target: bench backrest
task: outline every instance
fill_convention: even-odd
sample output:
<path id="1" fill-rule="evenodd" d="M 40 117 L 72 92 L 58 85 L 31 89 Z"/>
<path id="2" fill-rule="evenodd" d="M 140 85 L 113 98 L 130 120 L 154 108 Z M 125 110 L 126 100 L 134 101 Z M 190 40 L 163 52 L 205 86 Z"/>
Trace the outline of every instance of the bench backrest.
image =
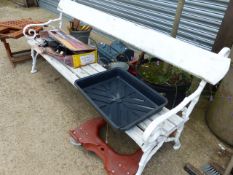
<path id="1" fill-rule="evenodd" d="M 230 59 L 219 55 L 214 53 L 176 39 L 154 30 L 146 27 L 126 20 L 81 4 L 71 0 L 60 0 L 58 7 L 59 11 L 68 15 L 74 18 L 76 18 L 90 25 L 103 32 L 121 40 L 143 51 L 164 61 L 188 72 L 193 75 L 210 83 L 214 85 L 220 81 L 225 75 L 228 71 L 230 66 Z"/>

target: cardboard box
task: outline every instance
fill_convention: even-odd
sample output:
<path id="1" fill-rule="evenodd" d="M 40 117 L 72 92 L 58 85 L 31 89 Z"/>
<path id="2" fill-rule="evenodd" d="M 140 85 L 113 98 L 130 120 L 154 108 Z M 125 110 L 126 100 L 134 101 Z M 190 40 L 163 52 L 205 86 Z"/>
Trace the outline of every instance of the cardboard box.
<path id="1" fill-rule="evenodd" d="M 62 47 L 58 50 L 57 47 L 48 45 L 44 46 L 41 47 L 42 53 L 47 54 L 55 58 L 61 62 L 70 66 L 76 68 L 97 62 L 98 57 L 97 50 L 84 43 L 73 37 L 64 33 L 63 31 L 58 30 L 54 29 L 56 30 L 52 30 L 44 32 L 40 32 L 40 34 L 41 38 L 48 42 L 49 39 L 56 42 L 57 44 L 61 44 Z"/>
<path id="2" fill-rule="evenodd" d="M 96 63 L 98 60 L 97 50 L 95 50 L 93 51 L 81 53 L 77 53 L 74 55 L 72 55 L 72 67 L 76 68 L 86 65 L 93 63 Z"/>

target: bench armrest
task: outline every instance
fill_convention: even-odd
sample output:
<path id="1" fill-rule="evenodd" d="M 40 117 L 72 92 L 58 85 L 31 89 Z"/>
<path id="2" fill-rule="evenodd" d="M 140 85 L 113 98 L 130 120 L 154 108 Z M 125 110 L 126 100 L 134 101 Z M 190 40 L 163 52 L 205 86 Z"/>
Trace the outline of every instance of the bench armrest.
<path id="1" fill-rule="evenodd" d="M 154 121 L 150 123 L 150 124 L 146 129 L 143 134 L 143 138 L 145 142 L 148 142 L 148 140 L 152 133 L 160 127 L 161 123 L 162 123 L 168 119 L 172 116 L 176 114 L 181 111 L 189 104 L 188 108 L 187 109 L 183 115 L 184 120 L 188 120 L 191 113 L 193 109 L 198 101 L 201 94 L 204 88 L 207 83 L 206 81 L 202 80 L 199 85 L 199 86 L 195 92 L 194 92 L 189 96 L 184 99 L 181 103 L 171 110 L 155 119 Z M 218 54 L 224 57 L 228 57 L 230 54 L 230 49 L 228 48 L 223 48 Z"/>
<path id="2" fill-rule="evenodd" d="M 62 14 L 61 12 L 59 18 L 53 19 L 48 21 L 44 23 L 34 24 L 29 24 L 24 27 L 23 32 L 24 36 L 28 39 L 35 39 L 35 38 L 37 34 L 35 30 L 34 31 L 33 27 L 41 26 L 42 27 L 49 26 L 51 23 L 58 22 L 59 20 L 60 24 L 59 28 L 61 28 L 62 24 Z"/>
<path id="3" fill-rule="evenodd" d="M 185 115 L 186 116 L 188 117 L 196 103 L 198 102 L 200 95 L 204 88 L 206 84 L 206 83 L 203 79 L 200 84 L 196 91 L 189 96 L 184 99 L 181 103 L 171 110 L 155 119 L 146 129 L 143 134 L 143 138 L 145 142 L 147 142 L 152 133 L 158 128 L 161 124 L 172 116 L 183 110 L 187 105 L 191 102 L 191 103 L 188 108 Z"/>

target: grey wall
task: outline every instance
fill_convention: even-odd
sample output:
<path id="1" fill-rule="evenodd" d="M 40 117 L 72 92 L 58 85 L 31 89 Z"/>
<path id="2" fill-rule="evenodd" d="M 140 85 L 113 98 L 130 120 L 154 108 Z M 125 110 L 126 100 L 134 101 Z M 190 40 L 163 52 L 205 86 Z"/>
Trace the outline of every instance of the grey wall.
<path id="1" fill-rule="evenodd" d="M 222 1 L 218 0 L 186 0 L 186 2 L 182 13 L 180 25 L 179 26 L 177 38 L 181 39 L 198 46 L 204 48 L 208 50 L 211 50 L 218 32 L 223 18 L 227 7 L 229 2 L 229 0 Z"/>
<path id="2" fill-rule="evenodd" d="M 146 26 L 167 34 L 170 35 L 171 33 L 176 11 L 177 4 L 177 0 L 143 0 L 145 1 L 137 0 L 75 0 L 78 2 L 120 17 L 129 20 Z M 211 50 L 214 42 L 226 9 L 228 4 L 229 0 L 186 0 L 179 27 L 177 37 L 178 38 L 187 42 L 191 43 L 208 50 Z M 54 12 L 57 12 L 56 8 L 59 0 L 39 0 L 39 5 L 42 7 Z"/>

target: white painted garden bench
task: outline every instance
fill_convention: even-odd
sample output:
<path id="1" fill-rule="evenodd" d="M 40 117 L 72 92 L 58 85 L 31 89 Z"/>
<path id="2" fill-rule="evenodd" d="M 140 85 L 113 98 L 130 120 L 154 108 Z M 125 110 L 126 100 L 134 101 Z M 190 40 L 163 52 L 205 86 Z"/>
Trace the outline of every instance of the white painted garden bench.
<path id="1" fill-rule="evenodd" d="M 171 110 L 163 108 L 162 111 L 130 129 L 125 132 L 130 137 L 141 147 L 143 154 L 139 164 L 138 172 L 135 174 L 140 175 L 149 160 L 165 142 L 175 142 L 174 149 L 179 149 L 181 145 L 179 139 L 185 123 L 187 122 L 192 111 L 198 101 L 202 91 L 207 83 L 214 85 L 216 84 L 225 76 L 229 69 L 230 65 L 230 59 L 227 58 L 230 52 L 230 48 L 225 48 L 218 54 L 213 53 L 165 35 L 154 30 L 134 23 L 111 15 L 81 4 L 71 0 L 61 0 L 58 6 L 58 9 L 61 13 L 58 19 L 48 21 L 47 23 L 39 24 L 39 26 L 51 25 L 54 22 L 59 22 L 59 28 L 62 28 L 62 15 L 63 13 L 86 23 L 103 32 L 121 40 L 145 52 L 177 67 L 201 79 L 199 86 L 196 91 L 184 99 L 181 103 Z M 43 54 L 41 55 L 61 74 L 72 84 L 74 85 L 74 81 L 80 78 L 106 70 L 98 64 L 93 64 L 76 69 L 70 67 L 61 63 L 50 56 Z M 37 48 L 36 33 L 32 36 L 26 35 L 25 31 L 33 26 L 38 26 L 38 24 L 32 24 L 25 27 L 24 32 L 25 36 L 28 38 L 28 42 L 32 48 L 32 73 L 36 72 L 36 58 L 39 51 Z M 181 116 L 176 115 L 181 112 Z"/>

